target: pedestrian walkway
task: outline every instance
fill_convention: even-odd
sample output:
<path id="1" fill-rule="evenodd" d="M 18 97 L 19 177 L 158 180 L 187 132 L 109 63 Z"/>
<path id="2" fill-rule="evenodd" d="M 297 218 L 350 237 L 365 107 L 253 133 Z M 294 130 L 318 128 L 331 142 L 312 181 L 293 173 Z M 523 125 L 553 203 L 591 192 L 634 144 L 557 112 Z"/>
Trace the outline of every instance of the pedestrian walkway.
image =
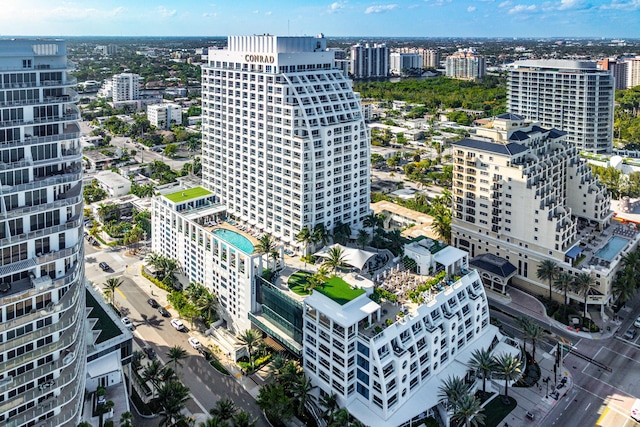
<path id="1" fill-rule="evenodd" d="M 545 306 L 535 297 L 525 292 L 509 286 L 507 296 L 487 289 L 486 292 L 488 299 L 497 303 L 511 308 L 523 314 L 536 319 L 543 323 L 565 330 L 576 337 L 590 339 L 605 339 L 613 337 L 621 324 L 617 321 L 608 321 L 601 320 L 602 324 L 598 325 L 600 328 L 600 332 L 594 333 L 579 331 L 564 324 L 548 316 L 547 317 Z"/>

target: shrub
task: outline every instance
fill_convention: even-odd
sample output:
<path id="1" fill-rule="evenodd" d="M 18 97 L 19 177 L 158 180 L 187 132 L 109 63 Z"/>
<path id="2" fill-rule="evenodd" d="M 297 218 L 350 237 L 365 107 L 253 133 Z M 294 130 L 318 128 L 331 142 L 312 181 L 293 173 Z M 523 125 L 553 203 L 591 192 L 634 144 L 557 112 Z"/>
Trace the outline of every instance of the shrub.
<path id="1" fill-rule="evenodd" d="M 166 290 L 164 291 L 172 292 L 173 290 L 171 287 L 165 284 L 161 281 L 151 275 L 147 274 L 143 265 L 141 268 L 141 273 L 143 277 L 144 277 L 161 289 Z"/>
<path id="2" fill-rule="evenodd" d="M 219 372 L 224 375 L 230 375 L 229 371 L 225 368 L 217 358 L 213 357 L 210 361 L 210 365 L 216 369 Z"/>

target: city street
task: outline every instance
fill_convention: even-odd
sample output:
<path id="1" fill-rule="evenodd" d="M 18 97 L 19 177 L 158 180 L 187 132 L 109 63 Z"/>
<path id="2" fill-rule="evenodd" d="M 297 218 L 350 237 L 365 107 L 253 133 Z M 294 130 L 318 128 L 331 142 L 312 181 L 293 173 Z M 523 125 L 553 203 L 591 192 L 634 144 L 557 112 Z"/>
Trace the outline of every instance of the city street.
<path id="1" fill-rule="evenodd" d="M 115 302 L 124 316 L 129 317 L 135 327 L 133 334 L 136 344 L 134 350 L 146 345 L 152 348 L 164 364 L 167 360 L 166 354 L 169 348 L 176 345 L 183 347 L 189 355 L 183 362 L 183 367 L 176 369 L 183 382 L 190 389 L 193 399 L 187 403 L 187 410 L 192 414 L 199 414 L 198 419 L 205 419 L 209 409 L 220 399 L 229 398 L 240 408 L 250 413 L 252 417 L 258 418 L 257 426 L 266 427 L 267 425 L 253 397 L 231 376 L 224 376 L 212 367 L 187 341 L 189 337 L 189 324 L 185 321 L 186 331 L 179 332 L 170 323 L 171 318 L 165 318 L 147 303 L 151 289 L 142 289 L 140 284 L 133 280 L 132 267 L 125 268 L 128 264 L 137 261 L 136 258 L 125 257 L 121 251 L 107 250 L 100 250 L 86 244 L 86 264 L 87 278 L 95 283 L 99 289 L 108 277 L 119 277 L 124 282 L 116 291 Z M 104 261 L 110 265 L 113 271 L 103 272 L 97 264 Z M 150 420 L 149 426 L 157 425 L 157 420 Z"/>
<path id="2" fill-rule="evenodd" d="M 620 313 L 626 316 L 615 337 L 604 339 L 588 339 L 578 337 L 566 330 L 560 329 L 532 318 L 536 322 L 554 335 L 545 336 L 536 347 L 542 351 L 551 352 L 559 340 L 567 345 L 571 343 L 574 353 L 564 354 L 564 369 L 571 374 L 574 386 L 566 395 L 562 395 L 544 419 L 538 425 L 572 427 L 595 426 L 608 405 L 608 411 L 617 413 L 616 424 L 603 424 L 611 427 L 640 425 L 629 418 L 629 412 L 636 398 L 640 395 L 640 347 L 636 343 L 638 335 L 631 342 L 619 338 L 634 322 L 638 309 L 636 304 Z M 522 333 L 516 319 L 521 315 L 517 310 L 491 300 L 491 317 L 500 321 L 502 327 L 505 332 L 521 339 Z"/>

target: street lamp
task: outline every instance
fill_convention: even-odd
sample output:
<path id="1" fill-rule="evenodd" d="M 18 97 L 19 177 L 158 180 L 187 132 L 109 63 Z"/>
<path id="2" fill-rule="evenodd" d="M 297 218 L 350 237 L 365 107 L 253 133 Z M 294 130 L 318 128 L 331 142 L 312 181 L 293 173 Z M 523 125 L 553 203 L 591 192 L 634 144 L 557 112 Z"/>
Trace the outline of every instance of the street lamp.
<path id="1" fill-rule="evenodd" d="M 544 381 L 546 385 L 546 393 L 545 398 L 548 398 L 548 386 L 550 379 L 548 376 L 547 378 L 543 379 L 543 383 Z"/>

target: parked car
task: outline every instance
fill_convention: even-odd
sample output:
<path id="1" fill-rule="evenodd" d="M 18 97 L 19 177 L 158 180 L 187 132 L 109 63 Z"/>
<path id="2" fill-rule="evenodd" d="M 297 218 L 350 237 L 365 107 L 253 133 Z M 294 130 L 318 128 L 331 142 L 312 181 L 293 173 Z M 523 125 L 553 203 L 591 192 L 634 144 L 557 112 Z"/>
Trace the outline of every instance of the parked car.
<path id="1" fill-rule="evenodd" d="M 634 325 L 635 326 L 633 327 L 640 328 L 640 317 L 639 317 L 635 320 Z"/>
<path id="2" fill-rule="evenodd" d="M 171 315 L 164 307 L 160 306 L 157 309 L 160 314 L 164 317 L 170 317 Z"/>
<path id="3" fill-rule="evenodd" d="M 144 352 L 150 360 L 154 360 L 156 357 L 155 351 L 150 347 L 146 346 L 142 348 Z"/>
<path id="4" fill-rule="evenodd" d="M 211 356 L 209 351 L 206 347 L 202 346 L 199 347 L 195 349 L 208 360 L 210 357 Z"/>
<path id="5" fill-rule="evenodd" d="M 172 319 L 170 323 L 176 330 L 181 331 L 185 329 L 185 327 L 182 321 L 178 319 Z"/>
<path id="6" fill-rule="evenodd" d="M 195 349 L 197 349 L 201 347 L 202 346 L 198 339 L 194 337 L 190 337 L 188 340 L 189 344 Z"/>
<path id="7" fill-rule="evenodd" d="M 99 266 L 105 272 L 110 270 L 110 266 L 105 262 L 101 262 L 100 261 Z"/>
<path id="8" fill-rule="evenodd" d="M 629 339 L 629 340 L 634 339 L 637 333 L 637 330 L 634 328 L 629 328 L 624 334 L 624 338 Z"/>
<path id="9" fill-rule="evenodd" d="M 154 308 L 158 308 L 159 306 L 158 302 L 155 299 L 151 298 L 147 300 L 147 301 L 150 306 Z"/>
<path id="10" fill-rule="evenodd" d="M 122 319 L 121 317 L 121 322 L 122 322 L 124 326 L 131 330 L 135 329 L 133 324 L 128 317 L 123 317 Z"/>

